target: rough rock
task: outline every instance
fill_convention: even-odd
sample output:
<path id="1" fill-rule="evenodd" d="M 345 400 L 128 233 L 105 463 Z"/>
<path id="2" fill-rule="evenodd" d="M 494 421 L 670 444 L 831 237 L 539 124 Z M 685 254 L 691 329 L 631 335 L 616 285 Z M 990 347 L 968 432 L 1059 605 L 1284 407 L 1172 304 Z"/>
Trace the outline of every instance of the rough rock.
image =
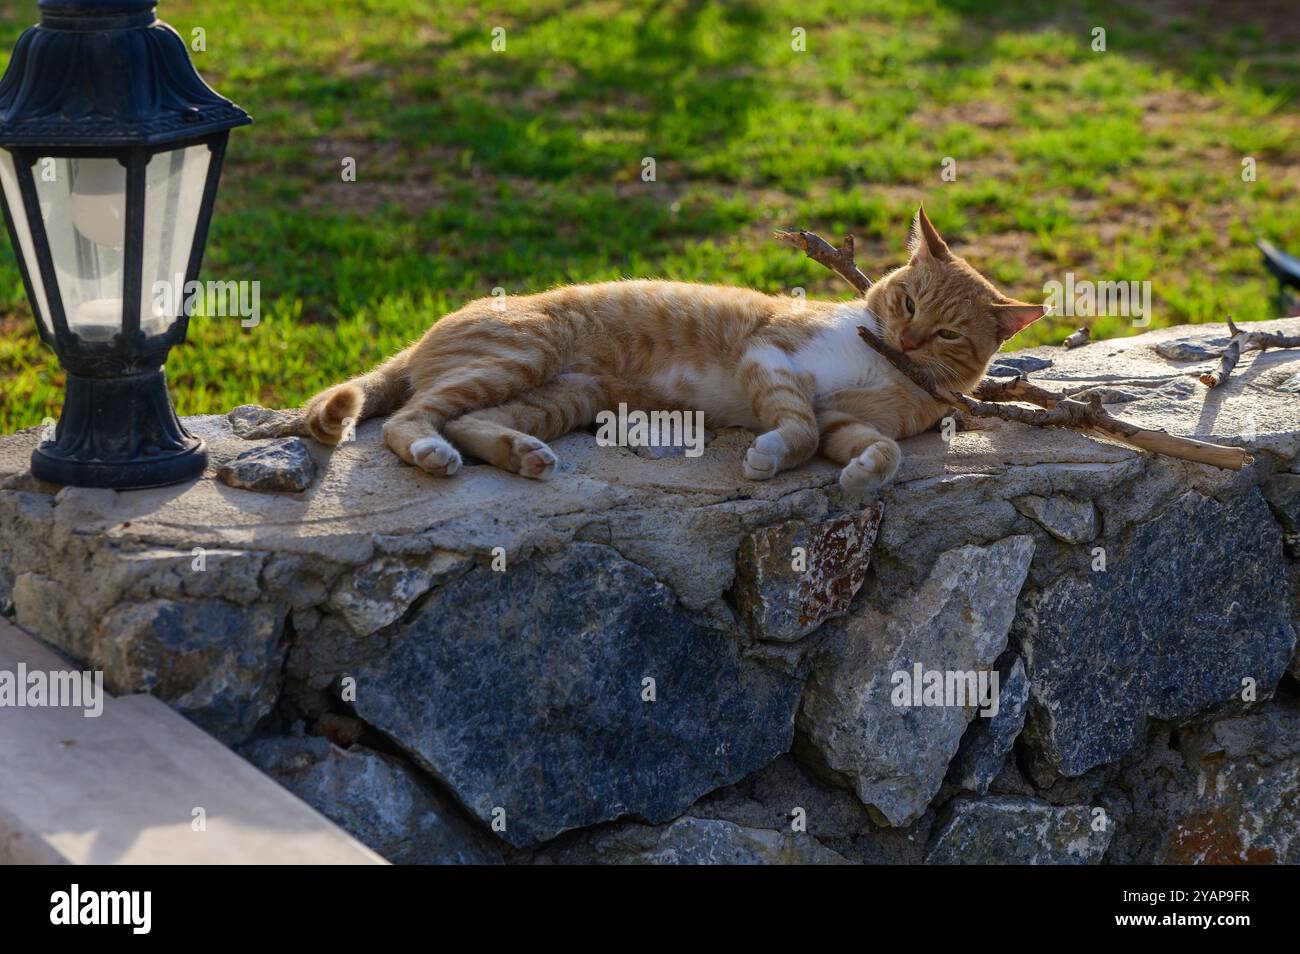
<path id="1" fill-rule="evenodd" d="M 279 410 L 266 408 L 255 405 L 241 405 L 228 412 L 227 419 L 231 429 L 236 436 L 248 440 L 297 436 L 306 436 L 306 432 L 302 425 L 302 414 L 300 409 Z"/>
<path id="2" fill-rule="evenodd" d="M 1034 799 L 1009 796 L 994 796 L 981 799 L 960 799 L 953 802 L 951 818 L 938 829 L 926 858 L 928 864 L 1096 864 L 1107 850 L 1114 829 L 1089 806 L 1055 806 Z M 1098 830 L 1094 830 L 1094 818 L 1102 818 Z"/>
<path id="3" fill-rule="evenodd" d="M 391 637 L 385 655 L 355 667 L 357 715 L 394 739 L 487 825 L 504 813 L 503 838 L 518 846 L 534 845 L 567 830 L 632 815 L 654 822 L 669 821 L 704 793 L 738 779 L 789 749 L 799 685 L 795 679 L 740 658 L 737 643 L 726 634 L 694 624 L 675 603 L 669 589 L 604 545 L 576 544 L 558 554 L 526 562 L 505 574 L 481 566 L 435 592 L 410 623 Z"/>
<path id="4" fill-rule="evenodd" d="M 469 466 L 450 481 L 402 464 L 382 443 L 381 420 L 363 422 L 354 440 L 329 448 L 306 442 L 319 469 L 306 491 L 276 495 L 237 490 L 216 480 L 216 470 L 262 440 L 300 436 L 299 413 L 237 408 L 231 415 L 186 417 L 186 426 L 208 443 L 212 466 L 200 481 L 130 492 L 55 487 L 33 480 L 28 471 L 39 428 L 0 438 L 0 610 L 71 658 L 104 668 L 110 686 L 147 688 L 238 742 L 256 729 L 337 710 L 337 695 L 355 685 L 359 728 L 349 723 L 336 736 L 376 739 L 361 709 L 373 705 L 393 749 L 437 792 L 460 797 L 418 752 L 428 743 L 466 792 L 508 774 L 526 814 L 545 821 L 528 839 L 573 824 L 592 825 L 560 837 L 582 840 L 637 804 L 657 813 L 636 820 L 663 828 L 681 815 L 785 833 L 787 802 L 807 808 L 808 830 L 822 846 L 854 861 L 915 861 L 956 788 L 943 784 L 930 798 L 921 795 L 943 779 L 966 720 L 913 738 L 882 734 L 877 750 L 905 768 L 904 798 L 871 781 L 917 820 L 898 828 L 857 798 L 857 769 L 839 771 L 822 764 L 810 733 L 799 733 L 795 755 L 777 727 L 807 673 L 833 686 L 838 659 L 844 663 L 843 713 L 851 713 L 853 669 L 905 608 L 926 615 L 927 584 L 944 554 L 1029 534 L 1037 543 L 1018 599 L 1013 641 L 1023 643 L 1031 683 L 1031 715 L 989 793 L 1019 795 L 1061 807 L 1102 804 L 1122 819 L 1106 859 L 1153 858 L 1198 779 L 1176 746 L 1252 706 L 1226 690 L 1254 678 L 1258 699 L 1284 691 L 1277 660 L 1286 654 L 1286 633 L 1273 626 L 1300 594 L 1300 535 L 1292 530 L 1300 404 L 1290 390 L 1300 368 L 1300 351 L 1272 350 L 1243 356 L 1236 374 L 1208 393 L 1186 363 L 1172 362 L 1157 351 L 1163 341 L 1196 342 L 1217 350 L 1221 327 L 1185 326 L 1064 350 L 1038 347 L 1011 357 L 1052 361 L 1031 373 L 1042 386 L 1116 402 L 1115 413 L 1148 428 L 1250 447 L 1255 462 L 1237 473 L 1166 459 L 1068 430 L 1035 429 L 993 420 L 945 439 L 933 431 L 905 441 L 897 482 L 880 494 L 884 507 L 865 578 L 847 610 L 793 642 L 754 638 L 736 611 L 738 554 L 749 537 L 793 521 L 811 528 L 857 510 L 838 490 L 836 466 L 819 458 L 769 481 L 749 482 L 739 476 L 751 433 L 721 428 L 700 458 L 647 459 L 625 448 L 599 447 L 593 434 L 576 432 L 552 443 L 561 462 L 553 480 L 533 483 L 486 466 Z M 1217 823 L 1247 848 L 1270 844 L 1250 857 L 1291 857 L 1274 829 L 1290 823 L 1282 810 L 1244 799 L 1222 800 Z M 627 705 L 604 689 L 658 668 L 656 717 L 669 727 L 659 734 L 658 762 L 630 764 L 623 737 L 638 743 L 660 725 L 626 719 Z M 476 674 L 490 670 L 476 646 L 501 655 L 499 686 L 482 683 L 461 711 L 429 692 L 428 670 L 451 659 Z M 1232 777 L 1267 782 L 1289 759 L 1269 761 L 1267 734 L 1252 735 Z M 589 597 L 582 578 L 543 571 L 578 559 L 583 545 L 599 544 L 607 558 Z M 1135 810 L 1137 777 L 1168 776 L 1169 812 Z M 574 604 L 563 639 L 544 639 L 526 609 Z M 1153 568 L 1142 578 L 1105 582 L 1089 568 L 1100 546 L 1111 574 Z M 480 767 L 477 741 L 524 730 Z M 1173 509 L 1186 498 L 1200 508 L 1203 534 Z M 1060 634 L 1038 612 L 1051 599 L 1061 600 Z M 591 766 L 609 759 L 627 780 L 617 786 Z M 1264 322 L 1261 329 L 1300 333 L 1300 319 Z M 1161 605 L 1148 599 L 1160 576 L 1172 597 Z M 555 710 L 550 699 L 598 700 Z M 484 712 L 493 724 L 462 721 L 462 713 Z M 885 645 L 877 666 L 896 665 Z M 461 685 L 450 696 L 459 703 L 472 691 Z M 505 774 L 507 756 L 524 768 Z"/>
<path id="5" fill-rule="evenodd" d="M 234 743 L 247 736 L 275 705 L 279 690 L 279 672 L 287 651 L 282 615 L 262 606 L 242 606 L 223 600 L 177 600 L 153 599 L 138 603 L 126 602 L 110 609 L 88 634 L 88 644 L 80 655 L 85 664 L 104 671 L 107 686 L 113 693 L 152 692 L 223 741 Z M 66 597 L 60 586 L 34 573 L 19 576 L 14 594 L 18 623 L 37 629 L 48 607 Z"/>
<path id="6" fill-rule="evenodd" d="M 798 489 L 778 500 L 754 499 L 727 499 L 696 506 L 689 496 L 665 492 L 656 493 L 651 501 L 637 500 L 636 504 L 593 516 L 576 534 L 579 540 L 612 546 L 628 559 L 653 570 L 658 578 L 670 587 L 686 609 L 701 610 L 720 625 L 729 625 L 733 615 L 724 598 L 734 582 L 737 550 L 744 538 L 757 529 L 790 518 L 819 521 L 830 512 L 826 493 L 815 489 Z M 686 459 L 671 459 L 654 462 L 659 468 L 690 464 Z"/>
<path id="7" fill-rule="evenodd" d="M 713 865 L 738 865 L 849 864 L 847 860 L 806 834 L 743 827 L 724 820 L 696 818 L 686 815 L 665 826 L 622 824 L 599 830 L 575 844 L 560 847 L 539 857 L 538 863 L 585 864 Z"/>
<path id="8" fill-rule="evenodd" d="M 1195 774 L 1185 806 L 1172 820 L 1168 842 L 1159 862 L 1181 864 L 1300 863 L 1300 707 L 1293 702 L 1285 707 L 1271 706 L 1199 727 L 1181 741 Z"/>
<path id="9" fill-rule="evenodd" d="M 1154 732 L 1146 750 L 1127 763 L 1121 776 L 1101 794 L 1119 815 L 1116 836 L 1107 859 L 1124 864 L 1300 864 L 1300 694 L 1293 689 L 1275 700 L 1252 706 L 1249 711 L 1171 733 L 1166 729 Z"/>
<path id="10" fill-rule="evenodd" d="M 1257 488 L 1223 503 L 1190 490 L 1153 519 L 1134 527 L 1121 540 L 1104 539 L 1105 571 L 1084 570 L 1061 577 L 1028 598 L 1013 634 L 1024 654 L 1031 692 L 1028 730 L 1035 751 L 1050 769 L 1072 777 L 1119 758 L 1141 742 L 1147 717 L 1175 721 L 1241 700 L 1245 680 L 1253 680 L 1263 698 L 1277 684 L 1296 647 L 1287 601 L 1260 595 L 1287 593 L 1280 530 Z M 1087 553 L 1079 563 L 1089 567 Z"/>
<path id="11" fill-rule="evenodd" d="M 402 864 L 488 864 L 503 861 L 503 849 L 458 816 L 454 808 L 443 802 L 415 772 L 398 760 L 356 744 L 345 750 L 323 738 L 298 734 L 257 739 L 238 748 L 241 755 L 313 807 L 392 862 Z"/>
<path id="12" fill-rule="evenodd" d="M 400 619 L 418 598 L 430 590 L 437 581 L 442 581 L 466 570 L 473 564 L 472 558 L 449 551 L 437 550 L 417 557 L 384 556 L 347 574 L 338 581 L 326 605 L 343 617 L 357 635 L 370 634 Z"/>
<path id="13" fill-rule="evenodd" d="M 785 641 L 804 637 L 830 618 L 842 615 L 863 583 L 880 522 L 882 507 L 878 504 L 859 513 L 842 515 L 811 525 L 802 521 L 793 521 L 756 531 L 743 542 L 739 550 L 734 595 L 741 617 L 755 638 Z"/>
<path id="14" fill-rule="evenodd" d="M 1012 502 L 1018 511 L 1036 522 L 1055 538 L 1070 544 L 1079 544 L 1091 541 L 1098 535 L 1099 529 L 1096 509 L 1091 501 L 1078 501 L 1065 496 L 1044 497 L 1031 494 L 1015 498 Z"/>
<path id="15" fill-rule="evenodd" d="M 1053 365 L 1053 360 L 1042 356 L 1023 354 L 1000 354 L 995 357 L 989 373 L 994 376 L 1003 376 L 1021 374 L 1027 374 L 1049 368 Z"/>
<path id="16" fill-rule="evenodd" d="M 907 828 L 882 827 L 872 820 L 870 811 L 848 790 L 822 782 L 791 755 L 785 755 L 736 783 L 706 795 L 687 811 L 692 818 L 724 820 L 745 828 L 806 833 L 827 848 L 858 864 L 920 864 L 932 818 L 931 812 Z"/>
<path id="17" fill-rule="evenodd" d="M 1282 525 L 1284 532 L 1292 534 L 1300 533 L 1300 473 L 1283 472 L 1273 475 L 1263 486 L 1264 496 L 1275 516 Z"/>
<path id="18" fill-rule="evenodd" d="M 1014 653 L 999 663 L 999 705 L 997 714 L 989 719 L 975 718 L 971 723 L 962 739 L 958 753 L 949 767 L 948 779 L 950 783 L 979 795 L 987 794 L 991 784 L 1004 768 L 1015 741 L 1024 726 L 1029 694 L 1029 686 L 1022 658 Z"/>
<path id="19" fill-rule="evenodd" d="M 316 466 L 305 443 L 298 437 L 276 441 L 245 451 L 219 468 L 217 478 L 231 487 L 258 492 L 301 492 L 310 486 L 316 474 Z"/>
<path id="20" fill-rule="evenodd" d="M 1007 635 L 1034 550 L 1033 538 L 1017 535 L 985 547 L 967 546 L 943 553 L 917 593 L 886 615 L 871 609 L 850 617 L 843 623 L 844 639 L 814 671 L 805 690 L 799 717 L 800 728 L 828 770 L 846 778 L 864 804 L 873 806 L 893 825 L 906 825 L 918 818 L 939 789 L 967 725 L 977 715 L 973 704 L 959 705 L 947 698 L 942 705 L 896 705 L 898 676 L 909 682 L 915 665 L 928 672 L 973 674 L 990 668 L 1006 646 Z"/>

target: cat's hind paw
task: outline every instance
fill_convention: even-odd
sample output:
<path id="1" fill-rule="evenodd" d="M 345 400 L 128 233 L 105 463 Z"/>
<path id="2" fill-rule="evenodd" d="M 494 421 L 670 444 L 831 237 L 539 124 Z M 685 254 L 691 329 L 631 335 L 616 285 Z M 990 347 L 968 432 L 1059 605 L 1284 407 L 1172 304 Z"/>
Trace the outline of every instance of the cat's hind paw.
<path id="1" fill-rule="evenodd" d="M 422 469 L 435 476 L 451 476 L 457 473 L 462 465 L 461 455 L 443 438 L 436 436 L 429 436 L 414 441 L 410 446 L 410 453 L 414 463 Z"/>
<path id="2" fill-rule="evenodd" d="M 843 468 L 839 478 L 839 484 L 844 491 L 859 499 L 870 499 L 895 476 L 901 460 L 901 452 L 896 442 L 889 440 L 881 440 L 872 444 Z"/>
<path id="3" fill-rule="evenodd" d="M 512 445 L 510 455 L 510 469 L 522 476 L 540 480 L 550 479 L 559 461 L 555 454 L 544 442 L 532 437 L 517 438 Z"/>
<path id="4" fill-rule="evenodd" d="M 763 480 L 772 478 L 779 471 L 781 461 L 786 451 L 785 443 L 780 434 L 772 430 L 757 437 L 748 450 L 742 466 L 742 471 L 745 477 L 752 480 Z"/>

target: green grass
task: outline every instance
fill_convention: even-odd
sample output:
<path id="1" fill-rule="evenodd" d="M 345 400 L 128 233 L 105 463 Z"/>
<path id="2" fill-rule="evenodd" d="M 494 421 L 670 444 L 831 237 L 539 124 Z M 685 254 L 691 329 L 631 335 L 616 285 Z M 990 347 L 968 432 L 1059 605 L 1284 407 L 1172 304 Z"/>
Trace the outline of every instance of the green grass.
<path id="1" fill-rule="evenodd" d="M 1012 294 L 1033 300 L 1052 279 L 1151 280 L 1155 325 L 1270 316 L 1270 288 L 1251 243 L 1257 235 L 1300 246 L 1300 122 L 1294 108 L 1300 36 L 1283 14 L 1235 3 L 1231 24 L 1207 12 L 1159 13 L 1176 5 L 962 0 L 754 0 L 728 3 L 499 0 L 488 9 L 416 0 L 305 0 L 265 6 L 240 0 L 164 0 L 160 14 L 185 35 L 202 26 L 208 49 L 193 56 L 210 83 L 251 111 L 257 124 L 233 133 L 203 278 L 261 281 L 263 321 L 247 330 L 234 318 L 195 318 L 188 344 L 173 353 L 167 371 L 181 413 L 224 411 L 237 403 L 296 404 L 321 385 L 352 375 L 418 335 L 438 316 L 499 286 L 513 293 L 622 276 L 660 276 L 843 297 L 835 278 L 769 238 L 774 227 L 809 227 L 835 238 L 852 230 L 869 274 L 902 263 L 908 220 L 921 197 L 948 241 Z M 59 410 L 63 373 L 35 336 L 13 256 L 5 242 L 0 250 L 0 432 L 33 424 Z M 8 51 L 36 5 L 12 2 L 0 16 L 0 49 Z M 1063 339 L 1071 323 L 1041 323 L 1023 336 L 1025 344 Z M 1127 318 L 1096 321 L 1101 337 L 1132 333 Z M 1241 181 L 1241 157 L 1257 159 L 1258 181 Z M 1089 48 L 1094 26 L 1107 29 L 1107 53 Z M 341 181 L 341 160 L 357 159 L 358 182 Z M 657 182 L 639 179 L 645 156 L 656 158 Z M 492 28 L 506 28 L 507 51 L 491 51 Z M 955 183 L 939 176 L 946 155 L 958 160 Z M 794 27 L 806 30 L 807 52 L 790 49 Z"/>

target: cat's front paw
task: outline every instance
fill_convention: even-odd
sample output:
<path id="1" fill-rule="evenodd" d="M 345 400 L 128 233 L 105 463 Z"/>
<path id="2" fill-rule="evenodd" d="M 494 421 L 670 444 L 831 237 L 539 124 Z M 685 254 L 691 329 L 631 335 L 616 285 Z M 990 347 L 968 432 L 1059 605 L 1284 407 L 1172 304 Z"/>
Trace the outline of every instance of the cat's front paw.
<path id="1" fill-rule="evenodd" d="M 894 477 L 901 461 L 901 451 L 893 440 L 881 440 L 874 443 L 846 465 L 841 472 L 839 479 L 840 486 L 848 493 L 859 499 L 869 499 Z"/>
<path id="2" fill-rule="evenodd" d="M 748 450 L 742 466 L 742 471 L 745 477 L 752 480 L 761 480 L 770 479 L 778 472 L 782 458 L 786 451 L 785 442 L 777 432 L 771 431 L 758 436 Z"/>

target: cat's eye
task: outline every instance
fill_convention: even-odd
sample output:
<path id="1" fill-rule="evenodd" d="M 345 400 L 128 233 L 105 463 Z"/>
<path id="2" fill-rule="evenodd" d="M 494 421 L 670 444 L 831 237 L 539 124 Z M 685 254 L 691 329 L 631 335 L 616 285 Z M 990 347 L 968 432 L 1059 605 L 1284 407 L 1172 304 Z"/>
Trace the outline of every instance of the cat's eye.
<path id="1" fill-rule="evenodd" d="M 942 329 L 937 332 L 938 337 L 947 340 L 956 340 L 961 337 L 960 333 L 950 329 Z"/>
<path id="2" fill-rule="evenodd" d="M 905 295 L 904 297 L 906 310 L 909 316 L 913 316 L 915 313 L 915 304 L 910 296 Z"/>

